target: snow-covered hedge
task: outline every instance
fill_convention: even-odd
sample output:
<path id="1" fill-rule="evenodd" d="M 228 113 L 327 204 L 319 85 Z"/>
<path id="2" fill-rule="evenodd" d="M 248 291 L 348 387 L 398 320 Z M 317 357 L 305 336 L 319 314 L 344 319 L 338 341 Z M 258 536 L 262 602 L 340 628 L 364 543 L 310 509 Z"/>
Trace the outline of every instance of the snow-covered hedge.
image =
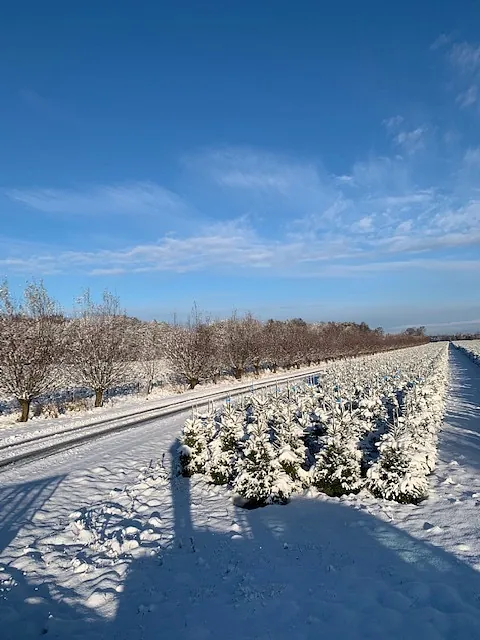
<path id="1" fill-rule="evenodd" d="M 179 454 L 184 475 L 204 474 L 214 483 L 227 484 L 250 506 L 287 502 L 292 494 L 313 485 L 329 495 L 336 496 L 365 489 L 379 497 L 405 502 L 417 502 L 425 498 L 428 492 L 427 476 L 435 466 L 437 433 L 443 414 L 443 403 L 447 373 L 447 344 L 434 343 L 401 351 L 331 363 L 317 386 L 295 385 L 270 394 L 264 390 L 208 413 L 194 416 L 185 423 Z"/>

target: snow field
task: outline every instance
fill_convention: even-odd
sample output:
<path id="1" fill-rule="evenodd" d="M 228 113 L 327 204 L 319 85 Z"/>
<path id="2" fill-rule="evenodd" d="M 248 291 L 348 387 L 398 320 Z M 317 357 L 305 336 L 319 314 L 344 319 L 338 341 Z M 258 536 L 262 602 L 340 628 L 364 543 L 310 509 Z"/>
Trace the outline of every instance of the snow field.
<path id="1" fill-rule="evenodd" d="M 170 464 L 178 449 L 179 419 L 140 429 L 133 440 L 126 434 L 115 436 L 101 446 L 88 444 L 71 460 L 64 454 L 28 465 L 29 480 L 21 479 L 28 467 L 5 472 L 0 493 L 0 562 L 0 625 L 6 640 L 21 640 L 40 637 L 133 640 L 154 637 L 197 639 L 249 638 L 286 640 L 324 637 L 354 639 L 474 640 L 480 637 L 480 461 L 479 442 L 480 371 L 459 352 L 451 353 L 451 384 L 444 425 L 440 432 L 437 467 L 430 479 L 430 496 L 419 504 L 404 504 L 376 497 L 364 487 L 359 492 L 330 497 L 312 485 L 301 495 L 292 495 L 289 505 L 250 510 L 239 507 L 228 487 L 212 484 L 204 473 L 182 478 Z"/>
<path id="2" fill-rule="evenodd" d="M 296 385 L 280 393 L 258 393 L 210 413 L 194 416 L 185 423 L 179 454 L 184 475 L 203 474 L 213 483 L 229 485 L 249 506 L 286 502 L 293 494 L 313 485 L 329 495 L 338 496 L 366 488 L 376 496 L 404 502 L 418 502 L 428 496 L 427 477 L 435 467 L 437 434 L 443 415 L 448 363 L 448 345 L 436 343 L 413 348 L 404 351 L 331 364 L 316 386 Z"/>

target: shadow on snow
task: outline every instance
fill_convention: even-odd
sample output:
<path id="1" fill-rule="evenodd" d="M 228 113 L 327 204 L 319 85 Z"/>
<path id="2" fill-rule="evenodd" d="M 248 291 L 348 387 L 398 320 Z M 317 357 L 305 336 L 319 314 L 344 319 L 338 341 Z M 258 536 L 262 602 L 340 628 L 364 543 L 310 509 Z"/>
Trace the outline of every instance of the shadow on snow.
<path id="1" fill-rule="evenodd" d="M 173 544 L 155 557 L 133 561 L 126 576 L 123 591 L 117 597 L 115 617 L 104 619 L 91 610 L 74 605 L 69 593 L 52 595 L 45 584 L 37 592 L 20 571 L 15 578 L 19 585 L 9 593 L 23 608 L 23 625 L 12 625 L 1 615 L 4 603 L 0 603 L 0 618 L 7 638 L 22 640 L 43 635 L 48 638 L 68 638 L 73 637 L 135 640 L 143 638 L 228 639 L 297 640 L 323 637 L 348 639 L 385 638 L 431 639 L 441 637 L 461 640 L 480 637 L 480 574 L 440 549 L 413 538 L 397 528 L 373 517 L 364 511 L 345 506 L 340 501 L 296 498 L 288 506 L 272 506 L 251 511 L 234 508 L 234 521 L 223 531 L 214 531 L 215 513 L 209 527 L 196 527 L 191 517 L 192 501 L 190 480 L 171 474 L 175 536 Z M 6 489 L 0 499 L 5 517 L 6 534 L 2 538 L 3 545 L 7 544 L 21 520 L 29 519 L 62 479 L 58 477 Z M 29 621 L 51 614 L 55 623 L 29 625 Z M 450 412 L 451 418 L 461 428 L 463 418 Z M 458 367 L 468 366 L 460 358 Z M 171 450 L 172 458 L 177 448 L 176 442 Z M 193 495 L 193 501 L 201 500 L 201 496 Z"/>
<path id="2" fill-rule="evenodd" d="M 75 591 L 47 582 L 29 580 L 21 569 L 0 562 L 0 638 L 7 640 L 21 640 L 25 638 L 35 638 L 46 634 L 50 617 L 53 613 L 58 621 L 68 621 L 67 625 L 71 627 L 81 621 L 87 620 L 94 621 L 98 620 L 95 614 L 83 607 L 74 608 L 67 602 L 75 598 Z M 40 514 L 43 506 L 58 488 L 65 476 L 60 475 L 21 484 L 9 485 L 0 489 L 0 553 L 13 541 L 20 529 L 30 525 L 35 515 Z M 36 554 L 35 550 L 25 549 L 24 554 Z M 69 637 L 61 633 L 58 637 Z M 32 544 L 35 541 L 32 535 Z"/>

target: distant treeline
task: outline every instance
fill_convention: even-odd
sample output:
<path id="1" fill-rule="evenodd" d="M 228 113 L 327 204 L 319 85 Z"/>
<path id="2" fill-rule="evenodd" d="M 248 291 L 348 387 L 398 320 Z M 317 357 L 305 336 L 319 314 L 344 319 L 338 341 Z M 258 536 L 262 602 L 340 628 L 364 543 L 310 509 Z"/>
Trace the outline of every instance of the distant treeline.
<path id="1" fill-rule="evenodd" d="M 444 334 L 440 335 L 430 336 L 430 341 L 434 342 L 439 341 L 447 341 L 470 340 L 480 340 L 480 332 L 475 333 L 466 333 Z"/>
<path id="2" fill-rule="evenodd" d="M 148 393 L 158 378 L 160 362 L 167 362 L 175 380 L 184 382 L 192 389 L 203 380 L 217 381 L 221 376 L 233 375 L 238 380 L 247 372 L 297 368 L 326 360 L 396 349 L 428 342 L 423 327 L 412 327 L 400 334 L 385 334 L 381 327 L 371 329 L 366 323 L 340 322 L 307 323 L 301 318 L 261 321 L 250 313 L 239 315 L 234 311 L 227 319 L 214 319 L 194 308 L 185 323 L 148 322 L 129 316 L 122 310 L 119 299 L 106 290 L 99 301 L 94 301 L 88 290 L 77 300 L 75 313 L 68 318 L 59 305 L 50 297 L 43 284 L 28 284 L 20 301 L 13 300 L 7 282 L 0 287 L 0 392 L 18 399 L 22 412 L 20 420 L 27 421 L 32 400 L 60 388 L 82 386 L 95 392 L 95 406 L 102 406 L 105 391 L 119 385 L 132 382 L 143 383 Z"/>

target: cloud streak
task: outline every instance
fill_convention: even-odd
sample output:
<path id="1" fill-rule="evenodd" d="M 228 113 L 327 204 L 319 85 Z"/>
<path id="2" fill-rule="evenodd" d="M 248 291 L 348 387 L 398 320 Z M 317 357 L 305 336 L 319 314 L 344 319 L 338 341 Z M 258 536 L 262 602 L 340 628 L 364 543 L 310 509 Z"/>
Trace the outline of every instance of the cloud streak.
<path id="1" fill-rule="evenodd" d="M 480 260 L 448 260 L 428 257 L 391 260 L 388 254 L 397 253 L 397 248 L 385 244 L 382 251 L 366 251 L 359 256 L 353 251 L 349 256 L 334 252 L 332 247 L 326 248 L 323 242 L 279 241 L 262 239 L 251 229 L 240 224 L 223 228 L 215 226 L 204 230 L 201 234 L 182 238 L 166 237 L 157 243 L 135 245 L 121 250 L 75 251 L 53 251 L 34 254 L 27 258 L 15 257 L 0 259 L 0 268 L 21 274 L 41 274 L 45 275 L 75 273 L 97 276 L 165 272 L 179 273 L 209 271 L 236 272 L 240 267 L 243 272 L 252 274 L 262 272 L 271 275 L 303 277 L 340 277 L 382 272 L 421 270 L 480 272 Z M 425 249 L 425 242 L 419 239 L 417 246 L 411 246 L 413 252 Z M 406 242 L 401 242 L 400 251 L 405 254 Z M 373 258 L 379 254 L 385 257 L 380 261 Z M 476 241 L 480 242 L 480 233 Z"/>
<path id="2" fill-rule="evenodd" d="M 391 138 L 396 146 L 406 153 L 411 155 L 425 148 L 426 144 L 426 135 L 428 131 L 428 127 L 424 124 L 413 129 L 406 128 L 405 123 L 405 118 L 399 115 L 396 115 L 384 120 L 382 124 L 385 126 L 387 133 Z"/>
<path id="3" fill-rule="evenodd" d="M 72 272 L 100 276 L 113 276 L 125 273 L 234 271 L 303 277 L 341 276 L 418 269 L 424 270 L 477 272 L 478 262 L 454 254 L 480 245 L 480 194 L 474 190 L 480 166 L 479 150 L 473 147 L 466 150 L 461 160 L 461 171 L 453 172 L 451 185 L 419 184 L 416 160 L 409 155 L 373 156 L 354 164 L 350 172 L 339 176 L 329 174 L 312 159 L 307 161 L 248 148 L 225 148 L 198 152 L 187 159 L 187 166 L 196 178 L 200 176 L 212 202 L 225 213 L 218 224 L 207 223 L 212 218 L 206 208 L 155 183 L 147 182 L 92 186 L 76 189 L 11 189 L 4 192 L 12 202 L 44 214 L 90 216 L 153 215 L 157 219 L 195 216 L 195 223 L 177 235 L 161 234 L 156 242 L 149 241 L 146 233 L 123 244 L 122 250 L 84 249 L 80 243 L 71 251 L 40 249 L 27 258 L 10 250 L 0 265 L 8 273 L 56 274 Z M 396 115 L 384 123 L 390 137 L 399 135 L 399 129 L 409 131 L 404 118 Z M 227 213 L 242 202 L 244 215 Z M 260 224 L 257 212 L 266 214 L 267 224 Z"/>
<path id="4" fill-rule="evenodd" d="M 436 51 L 442 49 L 446 52 L 446 58 L 453 73 L 454 83 L 458 90 L 456 101 L 460 108 L 464 109 L 478 104 L 479 100 L 480 74 L 480 45 L 475 44 L 468 42 L 455 42 L 452 36 L 441 35 L 431 46 L 431 51 Z"/>
<path id="5" fill-rule="evenodd" d="M 161 186 L 151 182 L 131 182 L 133 183 L 93 186 L 76 189 L 6 189 L 3 193 L 13 202 L 44 213 L 63 215 L 95 216 L 104 215 L 145 215 L 186 212 L 187 206 L 178 195 Z"/>

